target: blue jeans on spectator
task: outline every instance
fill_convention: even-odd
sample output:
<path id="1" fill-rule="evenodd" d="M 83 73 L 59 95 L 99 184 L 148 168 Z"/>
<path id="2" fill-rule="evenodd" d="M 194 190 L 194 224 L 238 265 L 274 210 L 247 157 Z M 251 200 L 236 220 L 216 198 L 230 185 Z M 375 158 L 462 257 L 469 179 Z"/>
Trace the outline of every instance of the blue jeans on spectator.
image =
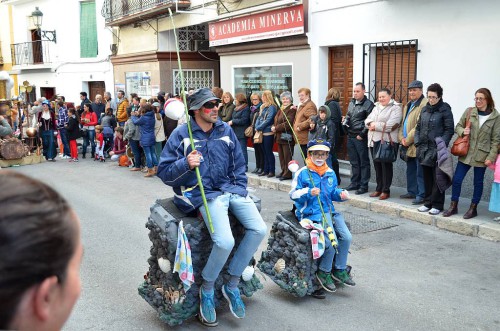
<path id="1" fill-rule="evenodd" d="M 155 151 L 158 162 L 160 159 L 160 158 L 163 148 L 163 142 L 156 142 L 155 145 Z"/>
<path id="2" fill-rule="evenodd" d="M 82 154 L 83 156 L 86 154 L 88 145 L 89 145 L 90 142 L 91 148 L 91 154 L 94 155 L 95 155 L 96 144 L 95 141 L 95 130 L 87 130 L 87 131 L 86 135 L 84 135 L 82 147 Z"/>
<path id="3" fill-rule="evenodd" d="M 247 137 L 243 137 L 245 138 L 238 138 L 238 140 L 240 144 L 245 161 L 245 168 L 247 172 L 248 170 L 248 161 L 247 144 Z"/>
<path id="4" fill-rule="evenodd" d="M 339 269 L 343 270 L 346 269 L 347 265 L 348 254 L 352 239 L 352 235 L 346 225 L 344 218 L 340 213 L 334 212 L 333 215 L 335 223 L 333 225 L 335 237 L 338 244 L 338 252 L 337 257 L 335 250 L 332 245 L 330 240 L 328 238 L 327 230 L 324 228 L 325 236 L 325 250 L 319 262 L 319 270 L 326 272 L 331 272 L 334 258 L 335 258 L 335 269 Z M 327 212 L 325 214 L 329 226 L 332 226 L 331 213 Z"/>
<path id="5" fill-rule="evenodd" d="M 348 136 L 347 147 L 348 154 L 351 167 L 352 174 L 351 179 L 351 186 L 356 187 L 363 189 L 368 189 L 368 184 L 370 179 L 370 175 L 371 171 L 368 147 L 366 138 L 361 140 L 359 140 L 355 137 Z"/>
<path id="6" fill-rule="evenodd" d="M 56 131 L 50 130 L 46 130 L 41 132 L 42 143 L 43 147 L 43 154 L 47 160 L 56 158 L 56 149 L 54 137 L 54 132 Z"/>
<path id="7" fill-rule="evenodd" d="M 210 255 L 202 272 L 202 276 L 205 281 L 211 282 L 216 280 L 227 260 L 235 244 L 229 221 L 228 210 L 233 214 L 246 230 L 243 238 L 229 263 L 228 272 L 230 276 L 240 276 L 257 250 L 261 242 L 264 238 L 267 232 L 267 228 L 254 202 L 249 196 L 243 197 L 239 195 L 226 192 L 222 195 L 212 200 L 208 200 L 208 208 L 211 215 L 214 230 L 213 234 L 209 231 L 213 242 L 213 246 Z M 198 209 L 202 215 L 206 225 L 209 229 L 208 219 L 203 206 Z"/>
<path id="8" fill-rule="evenodd" d="M 64 147 L 63 146 L 63 151 L 60 151 L 64 154 L 63 155 L 69 156 L 71 155 L 70 151 L 68 138 L 66 129 L 64 128 L 59 129 L 59 131 L 61 139 L 61 141 Z"/>
<path id="9" fill-rule="evenodd" d="M 406 179 L 407 177 L 407 191 L 411 194 L 422 199 L 426 198 L 425 197 L 425 186 L 423 176 L 423 170 L 419 163 L 418 158 L 414 157 L 408 157 L 407 164 Z"/>
<path id="10" fill-rule="evenodd" d="M 118 122 L 118 124 L 120 127 L 124 127 L 124 126 L 126 122 L 125 121 L 123 122 Z"/>
<path id="11" fill-rule="evenodd" d="M 461 192 L 462 183 L 465 177 L 471 166 L 458 161 L 453 179 L 452 186 L 452 195 L 451 200 L 458 203 Z M 483 193 L 484 178 L 486 167 L 474 167 L 474 174 L 473 185 L 474 183 L 473 196 L 471 202 L 477 205 L 480 201 Z"/>
<path id="12" fill-rule="evenodd" d="M 158 160 L 156 155 L 155 146 L 156 145 L 152 145 L 150 146 L 143 146 L 144 153 L 145 153 L 146 160 L 146 164 L 148 168 L 149 169 L 153 169 L 154 166 L 158 166 Z"/>
<path id="13" fill-rule="evenodd" d="M 264 135 L 263 137 L 263 141 L 262 145 L 264 152 L 264 172 L 267 173 L 274 173 L 275 171 L 275 160 L 273 150 L 272 150 L 274 142 L 274 135 Z"/>
<path id="14" fill-rule="evenodd" d="M 139 144 L 139 141 L 131 139 L 129 141 L 130 146 L 134 155 L 134 167 L 137 168 L 141 168 L 142 165 L 141 148 Z"/>

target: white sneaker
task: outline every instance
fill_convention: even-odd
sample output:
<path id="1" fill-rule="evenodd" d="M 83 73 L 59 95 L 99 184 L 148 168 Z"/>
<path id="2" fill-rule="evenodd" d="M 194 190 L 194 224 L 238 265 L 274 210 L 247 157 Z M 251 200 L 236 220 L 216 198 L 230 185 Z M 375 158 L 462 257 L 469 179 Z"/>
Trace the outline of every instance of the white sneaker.
<path id="1" fill-rule="evenodd" d="M 61 158 L 64 159 L 71 159 L 71 157 L 66 155 L 65 155 Z"/>
<path id="2" fill-rule="evenodd" d="M 432 215 L 437 215 L 442 212 L 441 211 L 441 210 L 435 208 L 431 208 L 433 209 L 430 209 L 429 214 Z"/>
<path id="3" fill-rule="evenodd" d="M 429 208 L 424 205 L 423 205 L 417 209 L 419 212 L 427 212 L 431 209 Z"/>

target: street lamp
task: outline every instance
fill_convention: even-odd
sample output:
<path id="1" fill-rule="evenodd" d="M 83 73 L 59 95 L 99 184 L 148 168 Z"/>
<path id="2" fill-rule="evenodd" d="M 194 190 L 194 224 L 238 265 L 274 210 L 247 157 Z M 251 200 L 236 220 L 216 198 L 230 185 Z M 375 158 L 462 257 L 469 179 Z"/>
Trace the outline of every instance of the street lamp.
<path id="1" fill-rule="evenodd" d="M 56 43 L 56 32 L 55 30 L 51 31 L 41 30 L 42 22 L 43 18 L 43 14 L 39 9 L 39 7 L 36 7 L 34 11 L 31 13 L 34 26 L 37 28 L 37 32 L 40 37 L 52 42 Z"/>

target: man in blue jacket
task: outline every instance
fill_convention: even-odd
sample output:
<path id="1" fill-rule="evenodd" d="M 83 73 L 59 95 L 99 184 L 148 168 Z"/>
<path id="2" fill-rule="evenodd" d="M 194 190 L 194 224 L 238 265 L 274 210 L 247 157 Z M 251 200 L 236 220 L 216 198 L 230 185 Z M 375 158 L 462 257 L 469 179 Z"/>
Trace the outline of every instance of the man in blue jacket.
<path id="1" fill-rule="evenodd" d="M 174 202 L 181 211 L 188 213 L 199 210 L 209 229 L 208 220 L 197 181 L 195 167 L 199 168 L 214 229 L 210 234 L 214 244 L 208 260 L 202 272 L 203 283 L 200 289 L 200 321 L 207 326 L 217 326 L 214 298 L 214 284 L 234 247 L 234 241 L 229 222 L 228 209 L 245 228 L 245 235 L 229 264 L 228 272 L 231 278 L 222 288 L 223 295 L 228 300 L 231 312 L 236 318 L 243 318 L 245 314 L 245 307 L 240 297 L 238 286 L 241 274 L 250 261 L 267 232 L 266 226 L 254 203 L 247 193 L 247 178 L 245 174 L 245 161 L 238 140 L 230 126 L 217 117 L 220 100 L 207 88 L 196 90 L 188 99 L 190 120 L 195 147 L 195 151 L 191 149 L 187 124 L 179 126 L 172 132 L 162 153 L 158 170 L 158 175 L 165 184 L 173 187 L 175 193 Z"/>

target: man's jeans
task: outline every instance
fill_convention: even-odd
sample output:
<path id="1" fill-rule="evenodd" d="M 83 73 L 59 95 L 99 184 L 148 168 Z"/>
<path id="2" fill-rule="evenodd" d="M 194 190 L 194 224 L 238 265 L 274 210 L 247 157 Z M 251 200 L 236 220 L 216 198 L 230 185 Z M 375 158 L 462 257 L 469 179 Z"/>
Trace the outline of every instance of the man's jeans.
<path id="1" fill-rule="evenodd" d="M 425 186 L 423 176 L 423 170 L 419 163 L 418 158 L 414 157 L 408 157 L 407 164 L 407 169 L 406 173 L 407 181 L 407 191 L 411 194 L 422 199 L 426 198 L 425 197 Z"/>
<path id="2" fill-rule="evenodd" d="M 352 172 L 351 181 L 351 186 L 358 187 L 364 189 L 368 189 L 368 185 L 370 178 L 370 162 L 367 141 L 367 139 L 359 140 L 354 137 L 349 136 L 347 143 L 347 149 Z"/>
<path id="3" fill-rule="evenodd" d="M 142 148 L 141 148 L 138 140 L 136 140 L 130 139 L 129 141 L 130 147 L 131 145 L 132 152 L 134 155 L 134 167 L 137 168 L 141 168 L 142 164 Z"/>
<path id="4" fill-rule="evenodd" d="M 64 128 L 59 129 L 59 131 L 61 141 L 64 147 L 62 148 L 65 150 L 61 151 L 64 155 L 69 156 L 71 155 L 68 138 L 66 129 Z"/>
<path id="5" fill-rule="evenodd" d="M 253 256 L 267 232 L 267 228 L 255 204 L 249 196 L 245 197 L 230 193 L 225 193 L 215 199 L 207 201 L 214 229 L 211 234 L 204 206 L 200 206 L 199 210 L 202 215 L 213 242 L 213 246 L 208 260 L 202 272 L 202 276 L 205 281 L 211 282 L 215 281 L 226 262 L 232 250 L 235 243 L 229 222 L 228 209 L 246 229 L 245 234 L 229 264 L 228 273 L 232 276 L 240 276 Z"/>
<path id="6" fill-rule="evenodd" d="M 325 239 L 325 249 L 324 254 L 320 257 L 319 268 L 320 270 L 328 273 L 332 270 L 333 260 L 335 259 L 335 269 L 345 270 L 347 266 L 348 253 L 352 239 L 352 235 L 347 227 L 343 216 L 339 213 L 333 213 L 335 223 L 333 227 L 335 235 L 338 245 L 337 249 L 339 254 L 335 257 L 336 253 L 328 237 L 327 229 L 324 229 Z M 326 215 L 329 226 L 332 226 L 331 214 L 327 212 Z"/>

